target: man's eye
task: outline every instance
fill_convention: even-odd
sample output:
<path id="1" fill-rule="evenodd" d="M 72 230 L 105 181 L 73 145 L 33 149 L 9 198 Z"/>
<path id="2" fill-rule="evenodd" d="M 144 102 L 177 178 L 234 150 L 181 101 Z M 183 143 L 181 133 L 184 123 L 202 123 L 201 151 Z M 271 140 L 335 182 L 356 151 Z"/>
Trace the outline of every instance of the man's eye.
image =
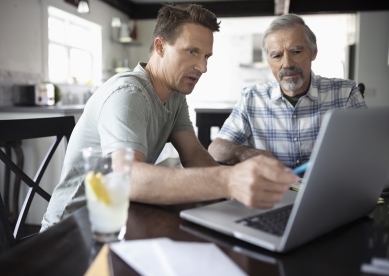
<path id="1" fill-rule="evenodd" d="M 195 54 L 197 52 L 194 50 L 189 50 L 190 55 L 191 54 Z"/>

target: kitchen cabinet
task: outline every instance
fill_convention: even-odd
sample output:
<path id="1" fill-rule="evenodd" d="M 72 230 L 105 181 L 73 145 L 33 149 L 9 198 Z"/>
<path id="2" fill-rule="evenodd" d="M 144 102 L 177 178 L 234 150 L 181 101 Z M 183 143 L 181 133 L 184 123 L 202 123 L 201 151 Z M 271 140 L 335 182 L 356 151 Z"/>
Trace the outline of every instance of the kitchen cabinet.
<path id="1" fill-rule="evenodd" d="M 23 107 L 10 106 L 4 107 L 0 107 L 0 120 L 11 119 L 21 119 L 66 116 L 74 116 L 77 123 L 83 111 L 84 105 L 72 105 L 70 106 L 45 106 Z M 24 155 L 24 170 L 26 174 L 33 178 L 48 149 L 54 141 L 53 137 L 41 138 L 22 141 L 22 148 Z M 39 185 L 51 195 L 57 184 L 58 184 L 65 154 L 65 142 L 62 141 L 54 155 Z M 34 197 L 29 213 L 26 220 L 26 224 L 40 225 L 43 216 L 46 211 L 48 204 L 45 200 L 39 197 Z M 28 185 L 21 183 L 19 199 L 19 210 L 22 205 L 26 194 L 28 190 Z M 3 193 L 4 181 L 4 165 L 0 163 L 0 188 Z M 10 182 L 13 186 L 13 175 Z"/>

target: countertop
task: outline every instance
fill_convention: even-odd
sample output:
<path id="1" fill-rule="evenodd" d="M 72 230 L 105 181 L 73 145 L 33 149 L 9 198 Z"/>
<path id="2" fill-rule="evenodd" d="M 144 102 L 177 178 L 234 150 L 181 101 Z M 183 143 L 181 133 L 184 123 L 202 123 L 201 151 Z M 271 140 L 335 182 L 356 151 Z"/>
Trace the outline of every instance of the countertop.
<path id="1" fill-rule="evenodd" d="M 65 114 L 63 115 L 78 113 L 82 113 L 84 109 L 84 105 L 60 105 L 56 106 L 0 106 L 0 113 L 8 112 L 23 113 L 56 113 Z"/>

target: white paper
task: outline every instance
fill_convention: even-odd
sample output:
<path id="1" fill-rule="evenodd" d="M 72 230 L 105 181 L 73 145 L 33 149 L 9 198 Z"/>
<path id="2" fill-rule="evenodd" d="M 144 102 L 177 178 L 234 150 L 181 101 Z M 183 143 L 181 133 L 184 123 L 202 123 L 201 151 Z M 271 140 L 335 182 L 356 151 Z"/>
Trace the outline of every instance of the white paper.
<path id="1" fill-rule="evenodd" d="M 371 262 L 372 264 L 373 265 L 380 268 L 385 269 L 386 269 L 388 273 L 386 274 L 389 274 L 389 259 L 385 259 L 381 258 L 373 257 Z"/>
<path id="2" fill-rule="evenodd" d="M 361 271 L 366 273 L 370 273 L 380 275 L 389 275 L 389 259 L 385 259 L 373 257 L 371 263 L 372 264 L 363 264 L 361 267 Z"/>
<path id="3" fill-rule="evenodd" d="M 361 272 L 373 274 L 382 275 L 389 275 L 389 271 L 386 269 L 381 268 L 370 264 L 362 264 L 361 268 Z"/>
<path id="4" fill-rule="evenodd" d="M 161 276 L 188 276 L 207 275 L 234 276 L 247 275 L 233 262 L 215 245 L 211 243 L 185 242 L 181 242 L 173 241 L 167 238 L 158 238 L 156 239 L 150 239 L 119 242 L 110 244 L 110 248 L 128 264 L 139 273 L 146 276 L 152 276 L 156 275 Z"/>

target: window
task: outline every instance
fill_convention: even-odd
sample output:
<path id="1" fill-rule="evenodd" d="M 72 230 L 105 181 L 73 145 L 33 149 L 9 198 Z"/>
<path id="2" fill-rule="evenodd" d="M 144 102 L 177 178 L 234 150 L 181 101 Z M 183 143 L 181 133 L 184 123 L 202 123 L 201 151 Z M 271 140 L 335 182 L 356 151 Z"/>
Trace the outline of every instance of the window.
<path id="1" fill-rule="evenodd" d="M 101 36 L 101 26 L 53 7 L 48 7 L 48 73 L 50 81 L 56 83 L 81 84 L 87 84 L 92 85 L 100 82 L 102 73 Z"/>

